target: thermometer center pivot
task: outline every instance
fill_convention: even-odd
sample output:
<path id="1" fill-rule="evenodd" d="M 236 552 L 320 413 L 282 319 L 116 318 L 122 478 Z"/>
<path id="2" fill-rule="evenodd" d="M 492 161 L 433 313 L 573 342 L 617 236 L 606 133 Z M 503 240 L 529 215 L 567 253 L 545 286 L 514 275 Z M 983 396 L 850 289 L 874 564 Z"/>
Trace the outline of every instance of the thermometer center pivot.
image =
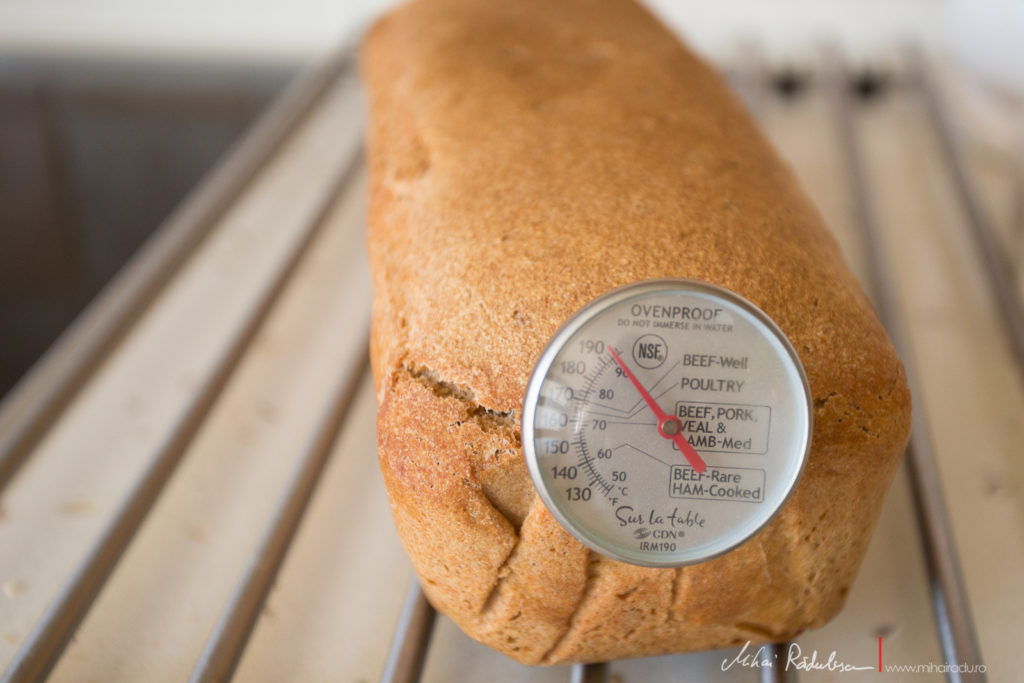
<path id="1" fill-rule="evenodd" d="M 667 439 L 671 439 L 682 432 L 682 421 L 676 417 L 668 416 L 659 421 L 658 426 L 659 435 Z"/>

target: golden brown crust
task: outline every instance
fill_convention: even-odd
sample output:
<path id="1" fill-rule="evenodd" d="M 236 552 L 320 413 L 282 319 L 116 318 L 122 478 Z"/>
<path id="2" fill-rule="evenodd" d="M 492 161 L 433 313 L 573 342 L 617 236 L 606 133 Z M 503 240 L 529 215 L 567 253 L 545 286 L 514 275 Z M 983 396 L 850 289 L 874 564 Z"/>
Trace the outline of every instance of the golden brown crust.
<path id="1" fill-rule="evenodd" d="M 786 637 L 825 621 L 841 608 L 909 432 L 909 397 L 901 364 L 817 213 L 722 83 L 642 9 L 628 0 L 521 0 L 505 3 L 470 0 L 419 0 L 378 21 L 364 44 L 363 67 L 372 111 L 369 144 L 371 179 L 369 246 L 375 289 L 372 353 L 379 403 L 379 456 L 399 533 L 433 603 L 474 637 L 526 663 L 555 663 L 693 650 Z M 517 419 L 527 379 L 543 346 L 560 324 L 590 299 L 620 284 L 656 277 L 687 277 L 719 284 L 755 302 L 783 329 L 803 360 L 815 400 L 815 431 L 810 460 L 796 492 L 778 517 L 752 540 L 721 558 L 679 570 L 636 568 L 590 553 L 560 527 L 537 499 L 521 456 Z"/>

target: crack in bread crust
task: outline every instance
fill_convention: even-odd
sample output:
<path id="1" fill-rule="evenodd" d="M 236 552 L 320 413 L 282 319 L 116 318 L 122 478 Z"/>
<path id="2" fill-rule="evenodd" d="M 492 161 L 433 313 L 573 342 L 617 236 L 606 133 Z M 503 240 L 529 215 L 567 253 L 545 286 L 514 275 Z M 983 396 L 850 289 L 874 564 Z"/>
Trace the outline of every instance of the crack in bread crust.
<path id="1" fill-rule="evenodd" d="M 476 394 L 470 387 L 447 381 L 441 378 L 438 373 L 424 366 L 402 365 L 401 370 L 407 373 L 411 377 L 431 389 L 434 394 L 440 397 L 454 398 L 466 405 L 468 418 L 479 420 L 483 427 L 497 425 L 514 428 L 518 425 L 515 411 L 501 411 L 488 408 L 477 401 Z"/>
<path id="2" fill-rule="evenodd" d="M 521 438 L 515 411 L 501 411 L 488 408 L 477 401 L 475 393 L 470 387 L 445 380 L 436 371 L 424 366 L 402 364 L 395 375 L 406 376 L 427 388 L 438 398 L 457 400 L 465 410 L 465 418 L 455 422 L 450 426 L 457 428 L 467 423 L 475 424 L 482 432 L 495 436 L 504 446 L 487 453 L 478 453 L 476 458 L 470 458 L 473 463 L 473 485 L 479 488 L 492 507 L 507 520 L 517 534 L 524 518 L 535 497 L 530 479 L 524 470 L 519 477 L 513 470 L 522 457 Z M 502 487 L 500 483 L 492 483 L 489 470 L 504 468 L 506 479 L 510 477 L 519 481 L 519 495 L 512 498 L 520 504 L 513 505 L 511 501 L 497 493 Z M 527 496 L 530 503 L 522 504 Z M 502 463 L 503 456 L 507 461 Z"/>
<path id="3" fill-rule="evenodd" d="M 493 587 L 482 605 L 478 615 L 481 618 L 486 618 L 488 614 L 492 611 L 497 603 L 501 593 L 502 588 L 510 577 L 512 573 L 509 565 L 520 546 L 522 540 L 521 536 L 517 535 L 516 541 L 503 561 L 496 571 L 495 580 Z"/>
<path id="4" fill-rule="evenodd" d="M 588 568 L 586 582 L 583 590 L 572 612 L 567 619 L 565 631 L 561 635 L 548 650 L 544 652 L 539 661 L 544 664 L 552 664 L 550 657 L 573 631 L 573 626 L 580 611 L 587 603 L 590 595 L 597 580 L 598 576 L 591 566 L 595 555 L 592 551 L 587 550 L 586 560 Z"/>
<path id="5" fill-rule="evenodd" d="M 680 583 L 683 579 L 684 567 L 675 567 L 671 587 L 670 599 L 666 616 L 666 623 L 673 620 L 673 610 L 679 597 Z"/>
<path id="6" fill-rule="evenodd" d="M 501 590 L 512 574 L 510 564 L 521 545 L 522 541 L 522 536 L 517 533 L 516 542 L 512 547 L 508 554 L 497 570 L 494 584 L 491 590 L 483 604 L 478 615 L 481 619 L 485 619 L 493 610 L 501 594 Z"/>

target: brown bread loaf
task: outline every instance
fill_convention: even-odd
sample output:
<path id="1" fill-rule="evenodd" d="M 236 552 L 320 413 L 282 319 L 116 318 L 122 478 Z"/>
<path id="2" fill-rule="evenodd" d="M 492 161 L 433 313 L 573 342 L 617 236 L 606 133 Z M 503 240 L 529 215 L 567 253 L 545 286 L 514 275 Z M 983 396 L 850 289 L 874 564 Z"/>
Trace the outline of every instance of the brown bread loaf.
<path id="1" fill-rule="evenodd" d="M 372 357 L 377 389 L 379 456 L 397 529 L 431 602 L 473 637 L 522 662 L 548 664 L 717 648 L 745 642 L 784 639 L 829 620 L 844 603 L 909 432 L 909 395 L 900 361 L 817 212 L 721 80 L 639 6 L 628 0 L 418 0 L 377 22 L 364 43 L 362 66 L 370 104 L 369 153 L 371 180 L 369 247 L 375 287 Z M 801 482 L 779 515 L 752 539 L 718 559 L 678 569 L 650 569 L 619 563 L 589 551 L 559 526 L 539 500 L 523 459 L 518 421 L 526 383 L 540 352 L 555 330 L 585 302 L 621 284 L 658 277 L 694 278 L 723 286 L 754 302 L 779 325 L 800 355 L 811 384 L 816 412 L 812 451 Z"/>

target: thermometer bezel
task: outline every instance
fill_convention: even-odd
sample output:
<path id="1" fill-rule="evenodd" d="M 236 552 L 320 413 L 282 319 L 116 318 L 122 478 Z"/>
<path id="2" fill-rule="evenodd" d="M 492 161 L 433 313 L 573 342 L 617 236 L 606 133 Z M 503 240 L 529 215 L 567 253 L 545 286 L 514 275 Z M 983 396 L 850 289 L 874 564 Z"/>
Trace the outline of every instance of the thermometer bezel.
<path id="1" fill-rule="evenodd" d="M 805 369 L 795 349 L 777 324 L 755 304 L 728 289 L 698 280 L 675 278 L 665 278 L 636 282 L 618 287 L 590 301 L 569 318 L 556 332 L 540 355 L 529 380 L 523 402 L 521 430 L 522 447 L 534 486 L 547 508 L 563 528 L 589 548 L 607 557 L 638 566 L 661 568 L 696 564 L 724 555 L 753 537 L 775 518 L 791 497 L 805 469 L 810 452 L 813 432 L 813 400 Z M 578 331 L 602 313 L 627 300 L 660 292 L 674 293 L 679 291 L 696 293 L 718 298 L 748 314 L 767 329 L 781 345 L 803 389 L 804 403 L 797 402 L 793 410 L 806 409 L 806 429 L 799 455 L 800 461 L 789 480 L 785 482 L 786 493 L 760 524 L 748 532 L 738 529 L 733 532 L 738 538 L 728 540 L 722 548 L 690 559 L 659 559 L 656 555 L 646 556 L 640 551 L 633 553 L 621 553 L 615 543 L 603 543 L 599 535 L 577 525 L 562 509 L 562 503 L 553 496 L 542 473 L 536 446 L 535 422 L 540 393 L 557 356 Z"/>

